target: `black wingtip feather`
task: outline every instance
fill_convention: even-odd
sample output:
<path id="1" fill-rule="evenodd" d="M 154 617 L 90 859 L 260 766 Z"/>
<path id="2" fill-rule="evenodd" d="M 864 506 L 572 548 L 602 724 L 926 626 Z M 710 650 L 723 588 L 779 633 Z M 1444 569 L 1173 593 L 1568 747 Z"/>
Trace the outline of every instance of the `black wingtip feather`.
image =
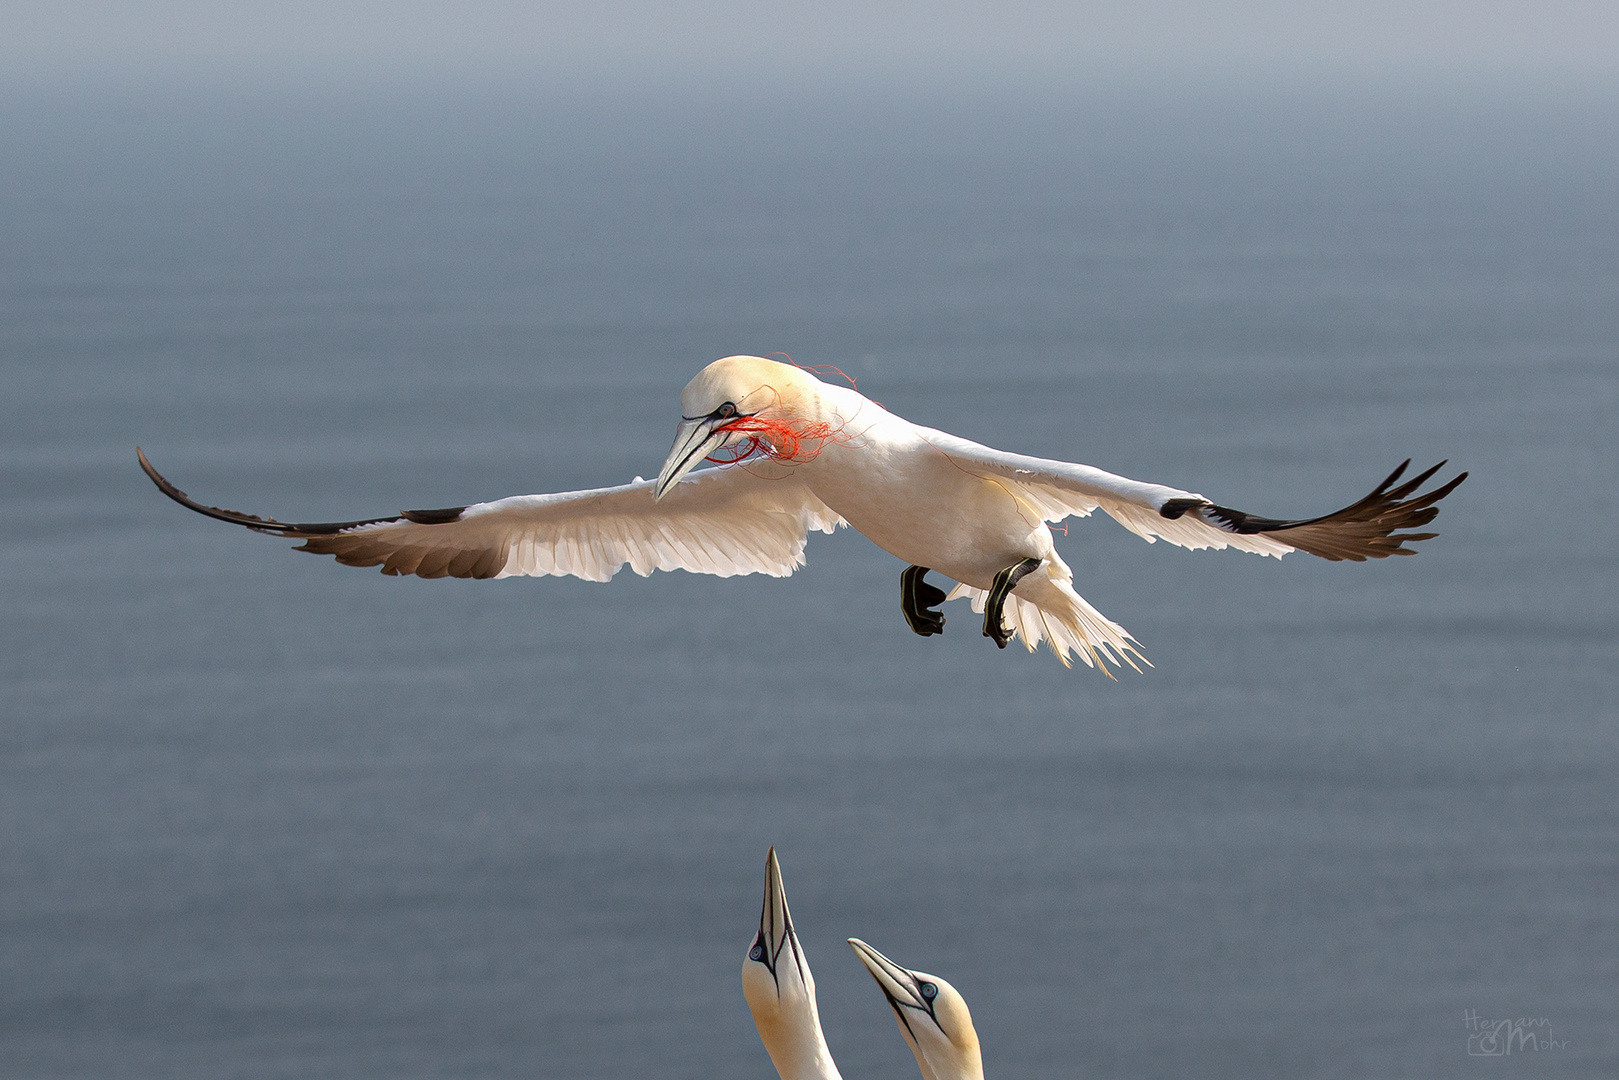
<path id="1" fill-rule="evenodd" d="M 342 522 L 310 523 L 284 523 L 275 519 L 202 504 L 191 498 L 156 470 L 137 445 L 137 456 L 141 468 L 163 494 L 184 507 L 204 516 L 242 526 L 263 533 L 293 537 L 307 537 L 328 536 L 362 526 L 402 520 L 400 515 L 379 518 Z M 446 510 L 415 512 L 427 515 L 442 515 L 450 512 Z M 458 518 L 463 506 L 455 511 Z"/>
<path id="2" fill-rule="evenodd" d="M 1399 484 L 1411 461 L 1407 459 L 1367 496 L 1334 513 L 1307 520 L 1287 521 L 1263 518 L 1207 503 L 1198 512 L 1228 531 L 1239 534 L 1263 534 L 1299 550 L 1333 561 L 1361 561 L 1416 553 L 1405 545 L 1434 538 L 1438 533 L 1401 531 L 1422 528 L 1439 514 L 1437 504 L 1469 476 L 1465 471 L 1427 494 L 1413 495 L 1449 461 L 1444 461 Z"/>

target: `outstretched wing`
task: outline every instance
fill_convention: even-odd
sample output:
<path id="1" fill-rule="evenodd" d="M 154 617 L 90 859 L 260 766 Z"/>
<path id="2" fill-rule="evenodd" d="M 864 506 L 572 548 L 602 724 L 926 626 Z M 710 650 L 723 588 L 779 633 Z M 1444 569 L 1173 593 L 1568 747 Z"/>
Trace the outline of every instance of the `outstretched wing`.
<path id="1" fill-rule="evenodd" d="M 333 523 L 288 523 L 197 503 L 157 472 L 137 447 L 141 467 L 164 494 L 195 512 L 260 531 L 305 540 L 297 550 L 332 555 L 349 566 L 380 566 L 385 574 L 436 577 L 572 576 L 606 582 L 626 563 L 639 575 L 674 569 L 725 576 L 759 573 L 786 577 L 801 565 L 808 531 L 831 532 L 844 522 L 786 470 L 728 467 L 694 472 L 656 502 L 652 499 L 653 480 L 579 492 L 522 496 L 443 510 L 407 511 L 392 517 Z"/>
<path id="2" fill-rule="evenodd" d="M 1435 537 L 1434 532 L 1411 532 L 1430 523 L 1438 515 L 1438 503 L 1468 477 L 1466 471 L 1424 494 L 1417 492 L 1446 462 L 1399 484 L 1410 461 L 1404 462 L 1366 497 L 1334 513 L 1311 519 L 1290 521 L 1260 517 L 1219 505 L 1199 494 L 1128 479 L 1088 466 L 1006 453 L 942 432 L 924 429 L 924 438 L 964 469 L 1008 483 L 1048 521 L 1087 515 L 1098 507 L 1132 531 L 1152 542 L 1159 538 L 1190 549 L 1231 547 L 1263 555 L 1280 556 L 1295 549 L 1334 561 L 1359 561 L 1416 553 L 1405 545 Z"/>

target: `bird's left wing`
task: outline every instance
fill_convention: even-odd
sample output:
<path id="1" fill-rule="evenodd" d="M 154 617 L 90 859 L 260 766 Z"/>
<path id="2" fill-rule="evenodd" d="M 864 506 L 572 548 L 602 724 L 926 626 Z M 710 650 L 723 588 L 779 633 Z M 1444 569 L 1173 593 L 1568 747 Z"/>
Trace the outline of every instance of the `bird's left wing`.
<path id="1" fill-rule="evenodd" d="M 1416 553 L 1403 545 L 1432 538 L 1437 533 L 1404 531 L 1423 527 L 1439 514 L 1437 504 L 1468 476 L 1465 472 L 1424 494 L 1417 492 L 1445 463 L 1443 462 L 1400 484 L 1408 459 L 1366 497 L 1333 513 L 1316 518 L 1293 521 L 1265 518 L 1216 504 L 1200 494 L 1125 478 L 1089 466 L 1002 452 L 944 432 L 922 428 L 922 437 L 961 468 L 1007 484 L 1049 522 L 1087 514 L 1098 508 L 1150 542 L 1160 538 L 1190 549 L 1231 547 L 1262 555 L 1279 556 L 1298 549 L 1332 561 L 1359 561 Z"/>
<path id="2" fill-rule="evenodd" d="M 347 565 L 380 566 L 385 574 L 436 577 L 572 576 L 606 582 L 626 563 L 639 575 L 674 569 L 724 576 L 759 573 L 785 577 L 804 564 L 804 547 L 809 530 L 831 532 L 844 522 L 787 470 L 762 466 L 714 468 L 692 474 L 656 502 L 652 496 L 654 482 L 644 480 L 605 489 L 523 496 L 443 510 L 407 511 L 392 517 L 345 522 L 294 524 L 199 504 L 162 477 L 137 448 L 141 467 L 165 495 L 198 513 L 259 531 L 304 540 L 298 550 L 331 555 Z"/>

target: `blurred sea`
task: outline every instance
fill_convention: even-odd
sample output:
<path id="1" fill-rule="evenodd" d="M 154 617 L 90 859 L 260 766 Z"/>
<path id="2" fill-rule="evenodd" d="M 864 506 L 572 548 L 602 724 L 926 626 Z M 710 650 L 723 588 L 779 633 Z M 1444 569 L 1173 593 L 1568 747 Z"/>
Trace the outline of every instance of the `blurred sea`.
<path id="1" fill-rule="evenodd" d="M 1619 141 L 1619 98 L 1522 90 L 1336 94 L 1283 86 L 946 91 L 863 87 L 601 93 L 370 85 L 5 90 L 0 106 L 0 1072 L 9 1077 L 764 1077 L 772 1074 L 738 990 L 771 843 L 777 844 L 833 1051 L 848 1077 L 915 1075 L 883 999 L 842 941 L 851 934 L 954 983 L 972 1006 L 990 1077 L 1612 1077 L 1619 1068 L 1619 555 Z M 1403 457 L 1471 470 L 1419 557 L 1358 566 L 1149 546 L 1104 518 L 1074 521 L 1059 544 L 1085 596 L 1138 637 L 1156 668 L 1117 680 L 986 643 L 961 602 L 944 638 L 913 637 L 897 611 L 899 564 L 854 533 L 815 538 L 795 579 L 392 580 L 184 513 L 137 471 L 134 445 L 198 499 L 289 519 L 332 519 L 599 485 L 655 473 L 673 435 L 679 389 L 715 356 L 775 352 L 841 368 L 898 414 L 988 443 L 1205 492 L 1256 514 L 1310 516 L 1357 499 Z M 1559 1046 L 1488 1065 L 1470 1052 L 1468 1018 L 1538 1018 Z"/>

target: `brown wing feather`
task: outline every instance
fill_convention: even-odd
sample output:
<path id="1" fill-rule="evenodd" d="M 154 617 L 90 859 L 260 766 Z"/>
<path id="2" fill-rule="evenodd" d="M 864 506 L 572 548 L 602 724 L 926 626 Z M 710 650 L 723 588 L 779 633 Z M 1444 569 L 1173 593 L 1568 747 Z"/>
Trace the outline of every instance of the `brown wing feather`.
<path id="1" fill-rule="evenodd" d="M 186 508 L 208 517 L 243 526 L 267 534 L 306 539 L 296 550 L 335 556 L 339 562 L 355 566 L 383 566 L 384 574 L 417 574 L 424 577 L 494 577 L 504 568 L 507 556 L 504 546 L 472 550 L 436 549 L 430 546 L 401 547 L 397 533 L 351 532 L 364 526 L 402 522 L 424 525 L 449 524 L 459 520 L 466 507 L 406 511 L 394 516 L 342 522 L 292 523 L 198 503 L 158 472 L 137 446 L 137 457 L 143 470 L 163 494 Z"/>
<path id="2" fill-rule="evenodd" d="M 506 567 L 508 547 L 503 543 L 465 549 L 458 549 L 426 544 L 411 545 L 395 531 L 347 533 L 309 537 L 295 550 L 317 554 L 333 555 L 341 564 L 360 567 L 380 566 L 383 573 L 394 576 L 414 575 L 426 578 L 456 577 L 485 579 L 495 577 Z"/>
<path id="3" fill-rule="evenodd" d="M 1421 528 L 1433 520 L 1439 511 L 1436 505 L 1468 477 L 1467 471 L 1425 494 L 1411 496 L 1447 462 L 1443 461 L 1399 486 L 1394 486 L 1411 462 L 1408 458 L 1366 497 L 1334 513 L 1307 520 L 1287 521 L 1263 518 L 1210 503 L 1200 509 L 1201 516 L 1234 533 L 1264 535 L 1302 551 L 1333 561 L 1360 561 L 1417 553 L 1403 545 L 1433 538 L 1437 533 L 1400 531 Z"/>

